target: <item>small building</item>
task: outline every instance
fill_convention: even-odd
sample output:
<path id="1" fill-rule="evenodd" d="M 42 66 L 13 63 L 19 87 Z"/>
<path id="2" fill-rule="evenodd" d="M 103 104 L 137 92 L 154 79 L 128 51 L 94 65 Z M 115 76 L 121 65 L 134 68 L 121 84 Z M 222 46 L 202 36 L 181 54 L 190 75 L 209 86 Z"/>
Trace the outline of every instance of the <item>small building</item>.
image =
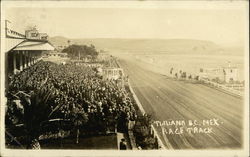
<path id="1" fill-rule="evenodd" d="M 228 83 L 234 81 L 238 81 L 239 80 L 238 73 L 238 68 L 236 67 L 232 67 L 228 66 L 230 67 L 224 67 L 223 69 L 224 77 L 224 81 Z"/>
<path id="2" fill-rule="evenodd" d="M 211 80 L 215 79 L 224 80 L 224 78 L 223 69 L 219 68 L 203 68 L 205 69 L 200 69 L 199 75 L 200 79 L 206 79 Z"/>
<path id="3" fill-rule="evenodd" d="M 48 40 L 48 36 L 47 33 L 39 33 L 39 38 L 42 40 Z"/>
<path id="4" fill-rule="evenodd" d="M 224 81 L 225 83 L 229 83 L 237 81 L 239 81 L 238 72 L 238 68 L 236 67 L 231 67 L 230 63 L 228 66 L 229 67 L 213 68 L 208 68 L 200 69 L 199 76 L 201 79 L 216 80 Z"/>
<path id="5" fill-rule="evenodd" d="M 45 58 L 51 57 L 52 58 L 66 58 L 67 57 L 67 53 L 55 52 L 49 52 L 51 53 L 46 53 L 42 56 Z"/>
<path id="6" fill-rule="evenodd" d="M 33 29 L 26 30 L 25 33 L 26 39 L 35 40 L 48 40 L 48 35 L 45 33 L 39 33 L 37 29 L 35 28 L 31 28 Z"/>
<path id="7" fill-rule="evenodd" d="M 107 68 L 103 68 L 102 73 L 104 79 L 112 79 L 116 80 L 118 79 L 122 79 L 124 75 L 123 69 L 119 68 L 105 67 Z"/>

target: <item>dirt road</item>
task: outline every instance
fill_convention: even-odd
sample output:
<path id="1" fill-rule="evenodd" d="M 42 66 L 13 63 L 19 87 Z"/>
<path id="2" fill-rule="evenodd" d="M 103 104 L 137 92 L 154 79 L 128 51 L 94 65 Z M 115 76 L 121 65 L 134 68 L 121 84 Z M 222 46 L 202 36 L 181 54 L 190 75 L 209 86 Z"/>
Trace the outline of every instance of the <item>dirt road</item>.
<path id="1" fill-rule="evenodd" d="M 155 125 L 160 136 L 163 142 L 166 146 L 169 145 L 175 149 L 194 149 L 235 148 L 240 148 L 243 142 L 242 135 L 243 110 L 244 106 L 243 99 L 232 96 L 222 92 L 203 85 L 194 83 L 174 80 L 160 74 L 148 70 L 135 61 L 121 58 L 120 63 L 126 74 L 128 74 L 130 79 L 131 85 L 146 112 L 153 115 L 155 120 L 172 122 L 170 121 L 184 121 L 185 124 L 177 126 L 172 124 L 161 126 L 163 127 Z M 188 120 L 197 120 L 197 125 L 193 126 L 189 125 Z M 192 130 L 188 133 L 187 128 L 191 128 L 194 129 L 194 127 L 198 127 L 196 131 Z M 180 126 L 183 130 L 183 133 L 180 133 Z M 162 128 L 166 128 L 163 131 Z M 172 133 L 169 129 L 173 131 Z"/>

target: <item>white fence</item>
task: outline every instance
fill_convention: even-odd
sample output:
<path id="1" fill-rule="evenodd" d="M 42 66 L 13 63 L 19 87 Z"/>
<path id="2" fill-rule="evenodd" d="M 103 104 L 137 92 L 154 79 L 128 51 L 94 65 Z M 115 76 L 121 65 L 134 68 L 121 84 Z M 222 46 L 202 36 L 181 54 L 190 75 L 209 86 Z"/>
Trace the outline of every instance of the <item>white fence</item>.
<path id="1" fill-rule="evenodd" d="M 238 90 L 236 90 L 232 88 L 228 87 L 224 85 L 220 84 L 210 81 L 203 79 L 201 79 L 201 81 L 208 85 L 210 85 L 214 87 L 218 88 L 226 92 L 228 92 L 237 96 L 242 97 L 243 96 L 243 92 Z"/>
<path id="2" fill-rule="evenodd" d="M 234 87 L 232 84 L 231 87 L 227 87 L 231 85 L 228 85 L 228 86 L 221 84 L 211 81 L 201 78 L 200 81 L 206 85 L 208 85 L 219 89 L 225 92 L 232 94 L 236 96 L 241 97 L 244 95 L 244 92 L 243 92 L 239 90 L 234 89 Z M 190 80 L 189 78 L 183 79 L 180 78 L 179 80 Z M 240 87 L 236 86 L 240 89 L 244 89 L 243 85 L 242 87 L 240 86 L 238 86 Z M 166 75 L 173 78 L 176 76 L 172 75 Z M 198 76 L 197 74 L 196 76 Z"/>
<path id="3" fill-rule="evenodd" d="M 151 125 L 151 132 L 154 136 L 155 137 L 157 138 L 158 146 L 159 149 L 167 149 L 165 145 L 163 143 L 159 135 L 154 126 L 155 125 Z M 132 87 L 131 86 L 129 79 L 128 81 L 128 85 L 129 89 L 132 94 L 133 97 L 136 102 L 137 105 L 139 109 L 143 115 L 146 113 L 142 106 L 142 105 L 136 95 Z M 119 68 L 120 67 L 121 67 L 119 63 L 120 62 L 116 60 L 116 62 Z M 168 149 L 172 149 L 172 147 L 168 147 Z M 133 143 L 136 141 L 131 141 L 131 143 Z M 166 144 L 170 146 L 172 145 L 168 144 Z M 133 144 L 131 144 L 132 146 L 133 149 Z"/>
<path id="4" fill-rule="evenodd" d="M 159 149 L 167 149 L 166 146 L 165 146 L 160 138 L 160 137 L 154 126 L 155 125 L 151 125 L 151 129 L 152 133 L 157 139 Z M 145 114 L 146 113 L 141 104 L 139 100 L 133 90 L 131 86 L 129 81 L 128 80 L 128 85 L 131 92 L 135 101 L 136 101 L 136 103 L 142 113 L 143 114 Z"/>

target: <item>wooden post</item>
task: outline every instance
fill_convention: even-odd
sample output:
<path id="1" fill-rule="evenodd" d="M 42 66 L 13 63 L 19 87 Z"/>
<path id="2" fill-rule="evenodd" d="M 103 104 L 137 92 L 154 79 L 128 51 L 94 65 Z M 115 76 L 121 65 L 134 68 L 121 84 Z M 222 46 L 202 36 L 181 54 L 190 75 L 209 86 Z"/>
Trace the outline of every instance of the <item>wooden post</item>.
<path id="1" fill-rule="evenodd" d="M 20 52 L 19 50 L 18 53 L 20 56 L 20 68 L 19 66 L 20 71 L 23 71 L 23 58 L 22 51 Z"/>
<path id="2" fill-rule="evenodd" d="M 15 75 L 17 71 L 16 66 L 16 55 L 14 50 L 13 55 L 13 72 Z"/>
<path id="3" fill-rule="evenodd" d="M 31 62 L 30 53 L 31 52 L 27 51 L 28 64 L 28 66 L 31 66 Z"/>
<path id="4" fill-rule="evenodd" d="M 27 56 L 26 51 L 23 51 L 24 63 L 24 69 L 27 68 Z"/>

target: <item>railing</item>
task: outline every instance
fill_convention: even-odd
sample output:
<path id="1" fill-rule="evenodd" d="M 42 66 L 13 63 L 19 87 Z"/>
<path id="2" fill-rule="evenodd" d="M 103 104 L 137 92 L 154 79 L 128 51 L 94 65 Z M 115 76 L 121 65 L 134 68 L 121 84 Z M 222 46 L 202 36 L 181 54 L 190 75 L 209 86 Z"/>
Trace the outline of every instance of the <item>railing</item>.
<path id="1" fill-rule="evenodd" d="M 240 91 L 241 90 L 236 90 L 233 88 L 233 85 L 231 85 L 232 87 L 228 87 L 225 85 L 221 84 L 211 81 L 201 78 L 200 81 L 206 85 L 209 85 L 216 88 L 223 90 L 225 92 L 227 92 L 234 95 L 241 97 L 244 95 L 244 92 Z M 176 76 L 172 75 L 166 75 L 173 78 Z M 239 89 L 242 89 L 243 88 L 244 90 L 244 86 L 239 86 Z M 182 79 L 184 80 L 188 80 L 187 77 L 186 79 Z M 181 78 L 180 80 L 182 80 Z"/>
<path id="2" fill-rule="evenodd" d="M 166 146 L 165 146 L 160 138 L 160 137 L 154 126 L 155 125 L 151 125 L 151 130 L 152 134 L 156 137 L 158 144 L 158 148 L 161 149 L 166 149 Z M 128 80 L 128 85 L 129 89 L 131 92 L 135 101 L 136 101 L 136 103 L 139 109 L 143 115 L 146 113 L 141 104 L 139 100 L 133 90 L 131 86 L 129 81 Z"/>
<path id="3" fill-rule="evenodd" d="M 26 36 L 22 34 L 8 28 L 6 28 L 6 37 L 20 38 L 25 38 Z"/>
<path id="4" fill-rule="evenodd" d="M 129 79 L 127 82 L 127 86 L 129 87 L 130 92 L 131 92 L 134 99 L 140 111 L 143 115 L 146 114 L 146 113 L 134 91 L 132 87 L 131 86 Z M 154 126 L 154 125 L 149 126 L 151 127 L 151 133 L 157 140 L 159 150 L 160 149 L 167 149 L 165 145 L 163 143 L 159 135 Z M 133 133 L 129 132 L 130 142 L 133 150 L 133 146 L 135 150 L 136 149 L 137 149 L 135 145 L 136 145 L 135 140 Z M 115 60 L 119 68 L 120 66 L 121 68 L 119 61 Z M 168 149 L 170 149 L 173 147 L 168 147 Z M 168 144 L 166 144 L 170 146 L 172 145 Z"/>
<path id="5" fill-rule="evenodd" d="M 208 85 L 210 85 L 214 87 L 218 88 L 224 91 L 228 92 L 237 96 L 243 97 L 241 96 L 243 96 L 243 92 L 241 91 L 236 90 L 234 89 L 221 84 L 214 82 L 203 79 L 201 79 L 201 81 Z"/>

